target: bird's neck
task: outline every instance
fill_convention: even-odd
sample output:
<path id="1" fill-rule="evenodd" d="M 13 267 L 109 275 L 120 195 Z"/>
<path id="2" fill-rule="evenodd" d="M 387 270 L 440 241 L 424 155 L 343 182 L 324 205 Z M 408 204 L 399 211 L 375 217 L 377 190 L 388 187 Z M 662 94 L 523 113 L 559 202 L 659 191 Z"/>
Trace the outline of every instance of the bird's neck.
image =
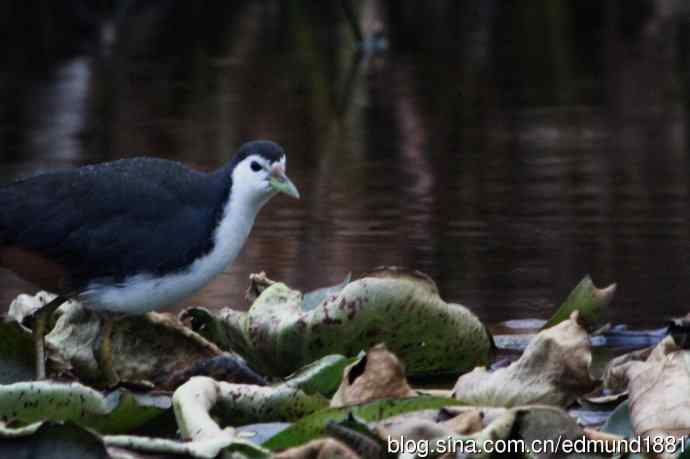
<path id="1" fill-rule="evenodd" d="M 224 206 L 222 216 L 214 234 L 214 246 L 210 255 L 216 259 L 221 271 L 236 258 L 244 245 L 249 235 L 259 211 L 268 200 L 257 199 L 254 195 L 238 187 L 233 186 L 228 199 Z"/>

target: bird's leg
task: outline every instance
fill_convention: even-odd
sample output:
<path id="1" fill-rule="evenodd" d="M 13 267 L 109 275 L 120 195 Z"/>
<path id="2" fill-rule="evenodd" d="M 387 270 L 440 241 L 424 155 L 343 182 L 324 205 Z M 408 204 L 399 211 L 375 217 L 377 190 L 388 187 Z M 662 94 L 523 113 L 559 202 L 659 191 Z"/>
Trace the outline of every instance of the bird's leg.
<path id="1" fill-rule="evenodd" d="M 32 322 L 32 334 L 34 343 L 35 355 L 35 362 L 36 380 L 42 380 L 46 378 L 46 369 L 45 348 L 44 337 L 46 332 L 47 324 L 52 314 L 57 308 L 68 300 L 62 296 L 58 296 L 41 307 L 29 317 Z"/>
<path id="2" fill-rule="evenodd" d="M 98 336 L 96 342 L 96 358 L 100 369 L 106 379 L 106 383 L 110 388 L 115 386 L 120 382 L 119 377 L 113 367 L 112 344 L 112 334 L 114 322 L 117 318 L 107 312 L 102 314 L 98 314 L 101 324 Z"/>
<path id="3" fill-rule="evenodd" d="M 33 325 L 32 332 L 35 354 L 35 368 L 36 380 L 42 380 L 46 378 L 45 346 L 44 339 L 47 318 L 43 314 L 39 314 L 36 319 Z"/>

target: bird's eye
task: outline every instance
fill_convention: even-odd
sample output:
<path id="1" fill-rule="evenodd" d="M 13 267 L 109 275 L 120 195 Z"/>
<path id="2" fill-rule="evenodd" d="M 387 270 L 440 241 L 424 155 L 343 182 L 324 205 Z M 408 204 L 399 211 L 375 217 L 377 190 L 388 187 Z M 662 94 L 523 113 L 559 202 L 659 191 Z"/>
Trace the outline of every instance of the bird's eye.
<path id="1" fill-rule="evenodd" d="M 256 172 L 260 171 L 262 168 L 260 164 L 258 162 L 254 161 L 253 161 L 250 166 L 253 171 Z"/>

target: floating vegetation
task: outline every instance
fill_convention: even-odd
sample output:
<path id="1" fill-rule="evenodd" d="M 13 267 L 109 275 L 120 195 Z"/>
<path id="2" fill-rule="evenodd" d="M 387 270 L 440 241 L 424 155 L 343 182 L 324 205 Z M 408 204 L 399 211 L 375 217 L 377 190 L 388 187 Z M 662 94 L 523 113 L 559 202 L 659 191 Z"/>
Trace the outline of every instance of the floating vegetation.
<path id="1" fill-rule="evenodd" d="M 623 445 L 626 439 L 663 437 L 675 448 L 690 431 L 690 419 L 687 415 L 690 358 L 683 329 L 677 325 L 656 345 L 610 358 L 598 375 L 593 366 L 591 329 L 598 326 L 615 288 L 597 289 L 587 276 L 573 291 L 551 320 L 536 334 L 526 335 L 519 355 L 489 371 L 493 339 L 478 318 L 466 308 L 442 301 L 432 280 L 420 273 L 385 267 L 356 280 L 304 294 L 260 275 L 253 275 L 249 296 L 254 302 L 247 313 L 225 309 L 216 314 L 200 308 L 187 309 L 178 318 L 156 313 L 121 320 L 115 328 L 116 366 L 124 381 L 112 391 L 100 391 L 101 376 L 93 354 L 99 322 L 76 302 L 66 304 L 55 312 L 46 341 L 50 380 L 33 381 L 34 349 L 30 329 L 21 321 L 49 299 L 50 294 L 20 297 L 0 324 L 0 454 L 10 451 L 47 458 L 64 447 L 76 458 L 125 457 L 152 454 L 162 457 L 302 458 L 307 457 L 378 458 L 446 456 L 452 445 L 484 445 L 489 440 L 541 440 L 596 441 L 611 447 Z M 456 372 L 453 389 L 415 387 L 409 376 L 446 374 Z M 487 451 L 477 450 L 466 457 L 488 457 Z M 516 342 L 503 335 L 502 343 Z"/>

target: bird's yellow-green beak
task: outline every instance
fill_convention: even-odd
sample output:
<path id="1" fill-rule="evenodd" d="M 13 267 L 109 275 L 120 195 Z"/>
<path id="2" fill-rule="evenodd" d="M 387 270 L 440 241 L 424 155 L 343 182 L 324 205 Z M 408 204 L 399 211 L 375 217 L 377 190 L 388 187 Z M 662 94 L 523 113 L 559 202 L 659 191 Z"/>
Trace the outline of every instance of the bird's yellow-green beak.
<path id="1" fill-rule="evenodd" d="M 269 180 L 270 185 L 273 190 L 287 194 L 289 196 L 299 199 L 300 197 L 299 191 L 286 175 L 283 165 L 275 163 L 271 168 L 271 174 Z"/>

